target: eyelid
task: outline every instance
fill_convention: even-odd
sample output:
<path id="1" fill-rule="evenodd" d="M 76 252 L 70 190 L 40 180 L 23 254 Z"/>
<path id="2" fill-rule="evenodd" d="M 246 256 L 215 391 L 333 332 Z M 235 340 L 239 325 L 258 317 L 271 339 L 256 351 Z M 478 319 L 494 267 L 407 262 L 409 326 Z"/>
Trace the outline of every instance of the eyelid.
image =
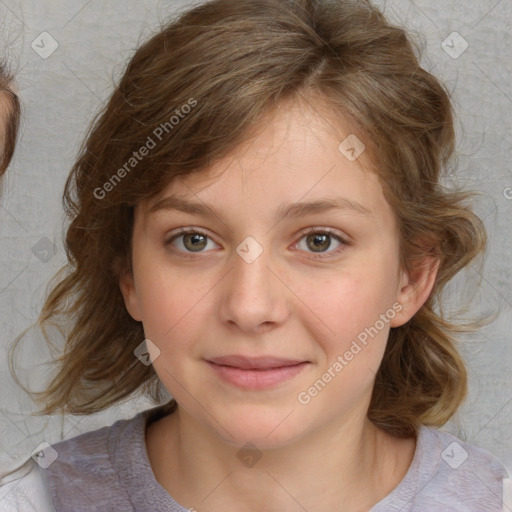
<path id="1" fill-rule="evenodd" d="M 350 240 L 348 236 L 340 233 L 332 228 L 315 226 L 316 227 L 311 227 L 302 229 L 300 233 L 304 236 L 305 235 L 316 234 L 314 233 L 328 234 L 338 238 L 346 244 L 348 245 L 350 244 Z"/>
<path id="2" fill-rule="evenodd" d="M 214 238 L 203 228 L 201 228 L 193 226 L 183 226 L 170 231 L 172 235 L 170 238 L 174 238 L 176 236 L 181 234 L 194 233 L 198 233 L 207 236 L 212 239 Z"/>

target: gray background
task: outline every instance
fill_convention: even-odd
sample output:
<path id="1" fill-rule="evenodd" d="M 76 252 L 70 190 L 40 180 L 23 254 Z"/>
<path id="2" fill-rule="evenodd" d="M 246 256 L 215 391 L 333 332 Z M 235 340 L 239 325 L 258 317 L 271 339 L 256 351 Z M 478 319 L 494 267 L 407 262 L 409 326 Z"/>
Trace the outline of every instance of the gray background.
<path id="1" fill-rule="evenodd" d="M 0 211 L 0 369 L 0 470 L 10 468 L 25 460 L 42 441 L 52 443 L 133 415 L 153 403 L 138 397 L 97 415 L 40 418 L 31 416 L 35 404 L 14 384 L 7 367 L 7 351 L 14 338 L 37 318 L 49 280 L 65 261 L 62 245 L 63 218 L 61 200 L 64 183 L 90 120 L 112 90 L 112 81 L 119 76 L 135 47 L 180 7 L 191 5 L 191 1 L 125 0 L 21 0 L 0 0 L 1 42 L 15 69 L 24 110 L 18 149 L 5 181 Z M 512 135 L 512 3 L 508 0 L 429 0 L 395 0 L 379 3 L 389 16 L 422 35 L 424 46 L 423 65 L 442 79 L 453 93 L 457 114 L 459 167 L 446 184 L 460 184 L 483 193 L 473 204 L 484 220 L 491 238 L 485 267 L 467 270 L 452 283 L 446 301 L 454 307 L 473 295 L 472 313 L 500 311 L 499 319 L 475 335 L 467 336 L 463 351 L 470 373 L 470 396 L 458 415 L 445 429 L 499 456 L 512 469 L 512 291 L 512 225 L 512 173 L 510 166 Z M 50 366 L 42 364 L 50 357 L 46 345 L 39 334 L 30 331 L 16 355 L 20 377 L 35 389 L 49 376 Z M 41 32 L 48 32 L 59 47 L 44 59 L 30 45 L 41 40 Z M 51 48 L 49 39 L 45 39 L 45 49 Z"/>

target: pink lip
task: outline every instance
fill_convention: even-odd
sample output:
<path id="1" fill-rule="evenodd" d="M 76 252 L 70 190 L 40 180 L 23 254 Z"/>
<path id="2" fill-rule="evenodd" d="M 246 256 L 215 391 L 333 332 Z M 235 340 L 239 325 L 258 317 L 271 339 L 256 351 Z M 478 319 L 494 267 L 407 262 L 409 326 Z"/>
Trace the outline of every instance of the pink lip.
<path id="1" fill-rule="evenodd" d="M 207 361 L 210 366 L 216 373 L 220 377 L 225 381 L 231 384 L 244 389 L 259 390 L 266 389 L 277 385 L 292 378 L 302 371 L 310 361 L 285 359 L 273 356 L 255 357 L 249 357 L 236 355 L 228 356 L 209 359 Z"/>
<path id="2" fill-rule="evenodd" d="M 293 366 L 305 362 L 304 360 L 298 360 L 286 359 L 273 356 L 266 356 L 250 357 L 239 355 L 232 355 L 228 356 L 219 357 L 208 359 L 209 362 L 219 365 L 248 370 L 267 370 L 275 368 L 279 368 Z"/>

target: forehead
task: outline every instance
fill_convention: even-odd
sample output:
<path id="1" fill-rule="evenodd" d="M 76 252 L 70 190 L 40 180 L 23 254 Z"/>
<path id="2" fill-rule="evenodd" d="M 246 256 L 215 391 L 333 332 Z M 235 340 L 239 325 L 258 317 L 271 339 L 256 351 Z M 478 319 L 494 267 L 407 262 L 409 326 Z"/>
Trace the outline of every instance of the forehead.
<path id="1" fill-rule="evenodd" d="M 335 121 L 320 107 L 305 103 L 291 102 L 263 118 L 250 138 L 206 169 L 173 180 L 157 196 L 139 204 L 136 210 L 136 217 L 150 218 L 157 212 L 181 211 L 213 218 L 254 222 L 254 218 L 267 219 L 271 222 L 288 217 L 298 217 L 328 210 L 341 212 L 362 218 L 366 211 L 367 218 L 380 218 L 379 223 L 396 224 L 393 213 L 383 194 L 382 187 L 369 151 L 363 150 L 354 159 L 347 151 L 347 139 L 353 147 L 356 139 L 364 148 L 364 135 L 356 135 L 350 123 L 338 116 Z"/>
<path id="2" fill-rule="evenodd" d="M 151 210 L 163 197 L 175 195 L 215 202 L 219 208 L 241 198 L 257 200 L 268 206 L 282 202 L 296 201 L 301 198 L 309 199 L 328 193 L 344 193 L 360 203 L 370 203 L 378 209 L 388 206 L 383 196 L 381 184 L 375 171 L 374 162 L 365 148 L 367 141 L 361 133 L 356 134 L 351 124 L 341 116 L 328 115 L 325 105 L 294 101 L 281 104 L 279 109 L 263 117 L 251 136 L 228 155 L 202 171 L 185 176 L 181 176 L 170 183 L 156 196 L 145 203 L 145 211 Z"/>

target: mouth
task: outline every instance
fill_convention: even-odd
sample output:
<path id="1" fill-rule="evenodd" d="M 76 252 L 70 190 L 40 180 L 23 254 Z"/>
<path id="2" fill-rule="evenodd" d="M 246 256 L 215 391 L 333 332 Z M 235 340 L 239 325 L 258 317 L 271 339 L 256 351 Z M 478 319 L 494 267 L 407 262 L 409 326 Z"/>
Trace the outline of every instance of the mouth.
<path id="1" fill-rule="evenodd" d="M 293 378 L 303 371 L 310 363 L 309 361 L 270 356 L 250 357 L 238 355 L 231 355 L 229 356 L 219 357 L 206 360 L 217 376 L 225 382 L 239 388 L 251 390 L 261 390 L 275 387 Z"/>

